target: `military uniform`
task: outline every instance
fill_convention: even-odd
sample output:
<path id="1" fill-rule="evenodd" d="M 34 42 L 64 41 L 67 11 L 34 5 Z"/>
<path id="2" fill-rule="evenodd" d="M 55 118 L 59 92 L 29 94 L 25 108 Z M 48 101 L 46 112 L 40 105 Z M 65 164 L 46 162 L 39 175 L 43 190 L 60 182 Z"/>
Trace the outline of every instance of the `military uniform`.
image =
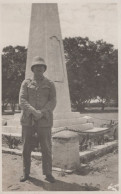
<path id="1" fill-rule="evenodd" d="M 42 153 L 42 160 L 43 174 L 48 175 L 46 174 L 51 174 L 52 170 L 52 163 L 51 142 L 51 130 L 53 123 L 53 111 L 56 105 L 56 92 L 55 87 L 53 82 L 44 77 L 39 81 L 39 84 L 36 80 L 32 79 L 28 79 L 24 80 L 21 86 L 19 97 L 20 106 L 22 110 L 21 121 L 22 127 L 23 147 L 23 168 L 24 174 L 25 174 L 29 175 L 30 171 L 31 159 L 31 147 L 32 137 L 34 129 L 36 129 L 41 147 Z M 42 118 L 36 121 L 33 115 L 35 110 L 40 110 L 43 114 Z"/>

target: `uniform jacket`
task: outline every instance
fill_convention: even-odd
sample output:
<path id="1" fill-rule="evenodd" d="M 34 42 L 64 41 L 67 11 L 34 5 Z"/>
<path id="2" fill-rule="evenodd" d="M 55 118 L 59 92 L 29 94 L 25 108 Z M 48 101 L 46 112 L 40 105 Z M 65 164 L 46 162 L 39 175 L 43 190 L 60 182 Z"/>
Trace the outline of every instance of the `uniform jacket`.
<path id="1" fill-rule="evenodd" d="M 56 92 L 55 87 L 53 82 L 48 79 L 44 77 L 39 83 L 39 84 L 33 79 L 27 79 L 23 81 L 21 87 L 19 97 L 19 103 L 22 110 L 21 120 L 21 124 L 25 126 L 32 126 L 34 123 L 35 122 L 33 114 L 35 110 L 41 110 L 43 113 L 43 117 L 37 121 L 40 127 L 52 127 L 53 123 L 53 111 L 56 105 Z"/>

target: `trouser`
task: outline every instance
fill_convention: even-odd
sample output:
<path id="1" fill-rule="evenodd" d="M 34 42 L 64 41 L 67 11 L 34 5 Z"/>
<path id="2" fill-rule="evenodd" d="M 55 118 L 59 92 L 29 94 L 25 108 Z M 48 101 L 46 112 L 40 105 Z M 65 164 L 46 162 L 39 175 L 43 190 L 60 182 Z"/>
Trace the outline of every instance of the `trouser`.
<path id="1" fill-rule="evenodd" d="M 51 134 L 51 128 L 49 127 L 37 127 L 36 130 L 38 137 L 38 139 L 40 143 L 42 154 L 42 165 L 43 173 L 44 175 L 51 174 L 52 172 L 52 153 Z M 23 171 L 24 175 L 28 175 L 30 174 L 31 160 L 32 142 L 32 137 L 34 130 L 34 128 L 29 126 L 22 126 L 22 130 L 23 148 L 23 155 L 22 153 L 23 159 Z"/>

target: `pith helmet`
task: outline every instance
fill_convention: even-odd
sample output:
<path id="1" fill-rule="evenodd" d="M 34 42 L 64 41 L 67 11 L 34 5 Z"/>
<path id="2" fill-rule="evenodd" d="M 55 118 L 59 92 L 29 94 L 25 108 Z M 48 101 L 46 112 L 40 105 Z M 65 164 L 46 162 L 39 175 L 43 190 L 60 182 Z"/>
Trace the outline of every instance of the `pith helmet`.
<path id="1" fill-rule="evenodd" d="M 31 69 L 33 72 L 33 67 L 36 65 L 44 66 L 45 68 L 45 72 L 47 68 L 47 64 L 46 66 L 44 59 L 38 56 L 37 56 L 35 57 L 34 57 L 32 62 Z"/>

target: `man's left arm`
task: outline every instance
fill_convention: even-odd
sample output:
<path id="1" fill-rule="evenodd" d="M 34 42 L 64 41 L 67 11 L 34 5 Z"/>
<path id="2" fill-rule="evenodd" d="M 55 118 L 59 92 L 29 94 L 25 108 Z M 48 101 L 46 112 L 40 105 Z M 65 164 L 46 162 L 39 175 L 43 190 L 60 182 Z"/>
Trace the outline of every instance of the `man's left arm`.
<path id="1" fill-rule="evenodd" d="M 51 82 L 50 87 L 50 91 L 49 100 L 45 106 L 41 111 L 44 115 L 45 114 L 49 112 L 53 112 L 54 109 L 56 105 L 56 91 L 55 86 L 53 82 Z"/>

